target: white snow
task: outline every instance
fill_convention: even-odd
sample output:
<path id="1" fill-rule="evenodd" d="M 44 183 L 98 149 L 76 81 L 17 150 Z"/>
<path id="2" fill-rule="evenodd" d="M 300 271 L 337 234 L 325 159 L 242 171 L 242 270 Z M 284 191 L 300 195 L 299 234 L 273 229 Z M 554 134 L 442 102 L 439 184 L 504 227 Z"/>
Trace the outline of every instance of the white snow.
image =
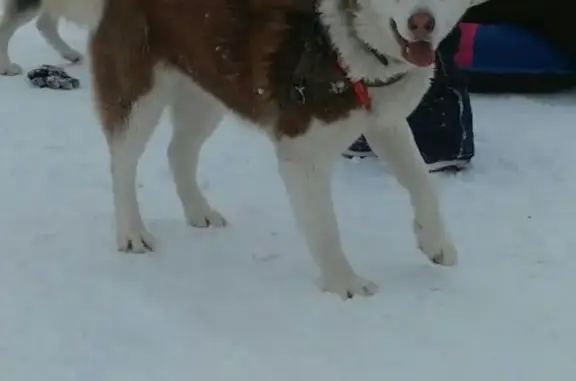
<path id="1" fill-rule="evenodd" d="M 461 252 L 460 266 L 451 270 L 431 266 L 416 249 L 410 229 L 410 209 L 407 197 L 382 164 L 368 160 L 357 163 L 341 159 L 334 179 L 335 195 L 345 249 L 358 272 L 378 282 L 382 290 L 374 297 L 342 302 L 338 297 L 321 293 L 314 284 L 317 271 L 293 222 L 268 142 L 229 119 L 205 146 L 200 177 L 210 199 L 232 224 L 224 230 L 194 230 L 185 226 L 164 153 L 170 133 L 165 119 L 140 165 L 140 199 L 145 219 L 159 240 L 159 251 L 152 255 L 127 255 L 116 253 L 107 149 L 92 108 L 87 64 L 65 67 L 83 81 L 83 89 L 70 92 L 32 89 L 23 77 L 0 78 L 1 137 L 0 154 L 0 381 L 322 381 L 326 380 L 453 381 L 573 381 L 576 373 L 576 165 L 576 95 L 473 97 L 477 152 L 471 171 L 455 176 L 435 175 L 442 194 L 444 212 Z M 27 70 L 43 63 L 63 64 L 29 25 L 12 40 L 11 56 Z M 66 39 L 82 49 L 85 35 L 66 25 Z"/>

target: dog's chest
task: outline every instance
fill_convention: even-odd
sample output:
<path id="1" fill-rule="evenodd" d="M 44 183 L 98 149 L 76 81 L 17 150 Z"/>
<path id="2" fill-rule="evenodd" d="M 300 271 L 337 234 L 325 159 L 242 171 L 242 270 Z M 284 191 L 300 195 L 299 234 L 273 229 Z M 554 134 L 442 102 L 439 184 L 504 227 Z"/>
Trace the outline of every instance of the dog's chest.
<path id="1" fill-rule="evenodd" d="M 372 101 L 372 112 L 375 118 L 382 120 L 389 120 L 393 121 L 406 119 L 414 110 L 418 105 L 429 88 L 433 74 L 433 68 L 421 69 L 407 73 L 401 80 L 389 86 L 374 88 L 370 89 L 370 94 Z"/>

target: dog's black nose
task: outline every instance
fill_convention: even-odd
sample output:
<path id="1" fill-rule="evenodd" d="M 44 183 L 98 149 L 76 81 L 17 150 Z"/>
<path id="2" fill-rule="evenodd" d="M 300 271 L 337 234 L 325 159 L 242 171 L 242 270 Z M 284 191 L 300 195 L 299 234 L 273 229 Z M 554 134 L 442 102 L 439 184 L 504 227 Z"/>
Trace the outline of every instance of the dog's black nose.
<path id="1" fill-rule="evenodd" d="M 413 35 L 416 40 L 425 40 L 429 39 L 431 33 L 434 31 L 436 22 L 434 17 L 428 12 L 422 11 L 413 14 L 408 20 L 408 28 Z"/>

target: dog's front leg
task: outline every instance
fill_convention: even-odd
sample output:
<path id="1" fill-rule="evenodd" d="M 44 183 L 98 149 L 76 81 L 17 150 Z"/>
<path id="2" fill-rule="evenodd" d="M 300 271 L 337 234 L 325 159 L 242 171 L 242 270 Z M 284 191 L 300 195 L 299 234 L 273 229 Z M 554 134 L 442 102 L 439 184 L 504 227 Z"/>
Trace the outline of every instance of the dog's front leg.
<path id="1" fill-rule="evenodd" d="M 413 228 L 419 247 L 428 257 L 434 263 L 448 266 L 457 264 L 457 251 L 450 236 L 446 230 L 440 210 L 439 199 L 427 168 L 420 154 L 407 121 L 394 121 L 385 125 L 369 127 L 365 135 L 370 145 L 379 157 L 387 161 L 399 182 L 409 193 L 414 212 Z"/>
<path id="2" fill-rule="evenodd" d="M 347 300 L 355 295 L 371 295 L 377 291 L 377 286 L 373 283 L 358 276 L 354 271 L 343 253 L 331 193 L 331 176 L 333 161 L 333 155 L 322 152 L 318 152 L 322 146 L 308 144 L 307 137 L 300 137 L 296 139 L 285 139 L 277 144 L 277 152 L 279 164 L 279 172 L 284 182 L 296 221 L 303 233 L 309 249 L 314 259 L 321 271 L 320 287 L 325 291 L 335 293 Z"/>

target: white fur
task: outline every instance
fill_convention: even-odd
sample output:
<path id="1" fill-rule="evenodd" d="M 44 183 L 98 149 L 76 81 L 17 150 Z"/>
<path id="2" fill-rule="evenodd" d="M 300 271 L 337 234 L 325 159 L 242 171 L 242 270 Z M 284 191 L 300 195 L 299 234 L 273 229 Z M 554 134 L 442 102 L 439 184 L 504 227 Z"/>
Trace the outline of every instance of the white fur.
<path id="1" fill-rule="evenodd" d="M 105 8 L 107 1 L 115 1 L 113 0 L 43 0 L 43 6 L 51 13 L 63 17 L 72 22 L 90 29 L 94 29 L 98 26 Z"/>
<path id="2" fill-rule="evenodd" d="M 295 138 L 284 138 L 276 142 L 279 171 L 285 185 L 297 224 L 302 231 L 310 251 L 321 271 L 320 286 L 323 290 L 333 292 L 345 298 L 355 295 L 370 295 L 376 292 L 377 286 L 372 282 L 356 275 L 346 258 L 342 249 L 330 188 L 333 163 L 343 150 L 362 133 L 364 124 L 370 123 L 370 119 L 364 111 L 354 111 L 350 118 L 328 126 L 316 121 L 306 134 Z"/>
<path id="3" fill-rule="evenodd" d="M 15 0 L 6 0 L 4 4 L 4 10 L 0 24 L 0 75 L 6 75 L 11 76 L 20 74 L 22 70 L 20 66 L 12 62 L 9 56 L 8 50 L 10 41 L 15 32 L 22 26 L 30 21 L 39 13 L 36 25 L 37 29 L 45 39 L 49 45 L 53 47 L 59 54 L 63 58 L 71 62 L 77 62 L 82 59 L 82 55 L 71 47 L 63 40 L 58 31 L 59 14 L 55 6 L 58 0 L 46 0 L 54 9 L 54 13 L 47 10 L 31 9 L 25 12 L 16 12 Z M 85 8 L 90 3 L 83 3 Z M 66 0 L 66 4 L 73 4 Z M 62 9 L 62 3 L 58 9 Z"/>
<path id="4" fill-rule="evenodd" d="M 125 132 L 124 136 L 109 139 L 111 159 L 111 169 L 116 220 L 118 249 L 122 251 L 130 251 L 138 253 L 142 253 L 155 248 L 155 241 L 153 236 L 146 230 L 139 210 L 136 189 L 137 164 L 146 147 L 148 141 L 158 122 L 167 103 L 167 89 L 159 83 L 161 79 L 157 79 L 155 88 L 135 104 L 128 122 L 129 127 Z"/>
<path id="5" fill-rule="evenodd" d="M 319 8 L 332 38 L 352 76 L 383 79 L 399 73 L 406 73 L 405 78 L 393 85 L 372 91 L 374 112 L 370 113 L 360 110 L 352 112 L 349 118 L 328 126 L 316 120 L 305 134 L 295 138 L 272 139 L 276 147 L 279 171 L 285 184 L 297 224 L 302 230 L 310 251 L 321 272 L 322 289 L 335 293 L 343 298 L 373 294 L 378 289 L 374 283 L 357 275 L 344 255 L 331 196 L 330 181 L 333 162 L 353 140 L 364 132 L 377 154 L 389 163 L 399 183 L 408 191 L 414 211 L 414 233 L 419 246 L 429 259 L 443 265 L 454 265 L 457 259 L 456 249 L 441 217 L 439 201 L 426 167 L 415 144 L 406 120 L 429 86 L 433 68 L 417 68 L 403 61 L 389 25 L 390 17 L 399 25 L 405 22 L 415 9 L 426 9 L 436 17 L 438 28 L 431 40 L 436 46 L 449 31 L 470 4 L 472 0 L 359 0 L 361 7 L 356 23 L 360 36 L 383 53 L 393 57 L 391 66 L 385 67 L 361 49 L 357 41 L 350 37 L 335 0 L 321 0 Z M 158 70 L 154 89 L 136 103 L 122 136 L 109 136 L 119 250 L 141 252 L 154 249 L 154 240 L 142 221 L 136 195 L 136 170 L 138 161 L 165 106 L 172 106 L 174 135 L 168 150 L 169 161 L 186 219 L 192 226 L 225 226 L 225 219 L 208 204 L 195 179 L 199 153 L 204 141 L 215 129 L 224 110 L 221 104 L 186 77 L 171 70 Z M 102 0 L 75 0 L 83 4 L 102 4 Z"/>

